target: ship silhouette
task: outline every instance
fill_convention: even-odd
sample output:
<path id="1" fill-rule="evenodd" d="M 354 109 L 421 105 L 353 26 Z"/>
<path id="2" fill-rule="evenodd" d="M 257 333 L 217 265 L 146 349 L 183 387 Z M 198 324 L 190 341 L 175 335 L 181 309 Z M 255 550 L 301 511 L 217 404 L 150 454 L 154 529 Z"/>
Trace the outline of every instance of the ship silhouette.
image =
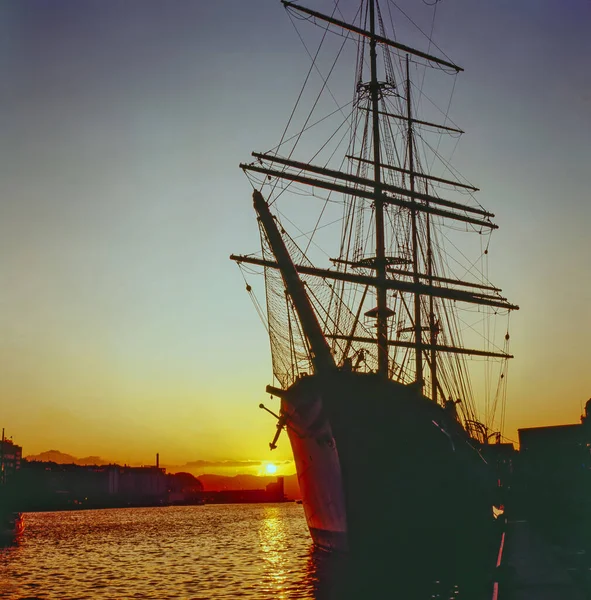
<path id="1" fill-rule="evenodd" d="M 408 553 L 456 547 L 467 553 L 492 522 L 492 506 L 499 503 L 494 472 L 482 457 L 482 447 L 500 438 L 509 352 L 508 313 L 516 309 L 487 278 L 486 262 L 494 215 L 476 201 L 477 189 L 444 158 L 445 140 L 463 133 L 442 109 L 443 119 L 436 121 L 437 111 L 418 112 L 426 106 L 426 82 L 430 76 L 454 79 L 463 70 L 450 59 L 396 41 L 386 23 L 389 17 L 376 0 L 364 0 L 350 23 L 336 9 L 331 16 L 292 2 L 281 2 L 298 28 L 314 29 L 320 39 L 316 51 L 307 38 L 303 41 L 313 62 L 289 122 L 294 134 L 285 131 L 280 143 L 268 152 L 253 152 L 254 161 L 240 165 L 253 186 L 253 203 L 260 230 L 261 254 L 231 255 L 243 270 L 249 294 L 255 294 L 249 280 L 258 273 L 265 278 L 265 307 L 255 298 L 255 304 L 269 334 L 275 380 L 266 390 L 281 401 L 273 449 L 282 430 L 286 430 L 292 447 L 307 522 L 314 542 L 322 548 L 363 553 L 371 549 L 405 548 Z M 331 51 L 349 67 L 354 85 L 353 100 L 337 98 L 332 89 L 344 88 L 335 61 L 324 59 Z M 474 392 L 472 366 L 485 370 L 479 380 L 493 390 L 482 398 Z M 456 239 L 465 236 L 477 254 L 472 258 Z M 295 127 L 296 116 L 307 99 L 312 107 Z M 320 90 L 309 91 L 316 81 Z"/>

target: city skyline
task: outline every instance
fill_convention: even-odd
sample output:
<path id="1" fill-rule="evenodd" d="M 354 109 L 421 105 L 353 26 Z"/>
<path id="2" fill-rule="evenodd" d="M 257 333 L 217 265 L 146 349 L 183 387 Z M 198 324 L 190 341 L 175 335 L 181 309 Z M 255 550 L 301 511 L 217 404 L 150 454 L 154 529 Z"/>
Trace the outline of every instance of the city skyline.
<path id="1" fill-rule="evenodd" d="M 253 151 L 276 145 L 308 66 L 305 52 L 278 2 L 163 3 L 150 1 L 113 4 L 27 1 L 0 7 L 4 49 L 0 61 L 5 76 L 0 101 L 5 133 L 0 143 L 2 334 L 0 339 L 2 426 L 31 455 L 55 448 L 77 456 L 98 455 L 133 464 L 150 460 L 157 450 L 172 463 L 292 461 L 287 437 L 282 433 L 277 451 L 268 452 L 276 424 L 257 404 L 277 405 L 263 391 L 272 378 L 267 336 L 249 300 L 240 273 L 227 257 L 233 252 L 254 251 L 258 234 L 251 206 L 250 186 L 236 165 Z M 459 78 L 450 115 L 465 131 L 453 163 L 483 190 L 478 197 L 500 226 L 491 241 L 491 277 L 521 309 L 512 318 L 506 437 L 515 440 L 517 427 L 577 422 L 591 391 L 587 347 L 591 333 L 588 223 L 591 209 L 585 186 L 589 159 L 591 80 L 586 64 L 591 48 L 586 31 L 591 5 L 578 0 L 566 7 L 528 1 L 516 6 L 446 0 L 439 8 L 433 40 L 467 70 Z"/>
<path id="2" fill-rule="evenodd" d="M 129 464 L 114 457 L 103 457 L 95 455 L 79 457 L 57 450 L 50 450 L 35 454 L 24 453 L 23 458 L 29 461 L 52 462 L 57 464 L 87 466 L 101 466 L 113 465 L 139 467 L 149 467 L 158 466 L 172 472 L 188 472 L 196 476 L 207 475 L 219 475 L 230 477 L 241 475 L 252 475 L 262 477 L 291 475 L 295 474 L 295 468 L 293 460 L 263 460 L 259 461 L 253 460 L 240 461 L 224 460 L 220 461 L 206 460 L 197 460 L 189 461 L 183 464 L 174 464 L 160 459 L 159 453 L 153 456 L 151 461 L 140 461 Z"/>

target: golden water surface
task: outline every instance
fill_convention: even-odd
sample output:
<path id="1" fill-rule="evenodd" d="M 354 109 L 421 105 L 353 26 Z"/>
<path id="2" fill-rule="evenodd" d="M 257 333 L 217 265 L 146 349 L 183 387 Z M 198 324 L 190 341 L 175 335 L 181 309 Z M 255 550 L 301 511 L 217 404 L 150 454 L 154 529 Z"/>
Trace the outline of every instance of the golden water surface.
<path id="1" fill-rule="evenodd" d="M 301 504 L 283 503 L 116 509 L 31 513 L 25 515 L 26 526 L 23 535 L 13 543 L 0 547 L 0 598 L 14 600 L 175 599 L 200 600 L 240 598 L 264 599 L 356 600 L 378 598 L 400 600 L 459 599 L 458 590 L 454 585 L 443 591 L 441 583 L 421 572 L 416 576 L 394 571 L 396 560 L 388 560 L 378 572 L 366 564 L 361 571 L 346 556 L 314 550 L 307 528 Z"/>
<path id="2" fill-rule="evenodd" d="M 26 531 L 17 543 L 0 549 L 0 598 L 93 599 L 144 598 L 148 599 L 273 598 L 316 598 L 315 560 L 301 505 L 289 504 L 229 505 L 93 510 L 26 514 Z"/>

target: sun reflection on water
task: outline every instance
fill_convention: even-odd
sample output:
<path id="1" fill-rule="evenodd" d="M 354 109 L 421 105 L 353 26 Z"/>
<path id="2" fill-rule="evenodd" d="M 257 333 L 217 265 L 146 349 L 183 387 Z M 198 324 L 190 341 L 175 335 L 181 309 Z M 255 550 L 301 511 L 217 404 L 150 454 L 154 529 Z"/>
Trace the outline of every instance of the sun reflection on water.
<path id="1" fill-rule="evenodd" d="M 274 597 L 281 598 L 287 598 L 286 584 L 288 577 L 288 573 L 286 552 L 288 532 L 286 530 L 285 523 L 278 506 L 265 506 L 264 514 L 259 527 L 259 540 L 265 563 L 264 574 L 264 579 L 270 587 Z"/>

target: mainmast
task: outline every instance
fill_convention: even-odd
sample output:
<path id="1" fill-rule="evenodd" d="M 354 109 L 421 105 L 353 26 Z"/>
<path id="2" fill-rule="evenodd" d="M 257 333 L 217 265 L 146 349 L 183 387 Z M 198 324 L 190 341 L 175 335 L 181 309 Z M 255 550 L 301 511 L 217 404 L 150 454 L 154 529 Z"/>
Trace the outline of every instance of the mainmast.
<path id="1" fill-rule="evenodd" d="M 423 384 L 422 330 L 421 319 L 421 298 L 419 294 L 415 292 L 414 297 L 414 319 L 416 379 L 416 384 L 420 392 L 422 392 Z M 411 91 L 409 69 L 409 58 L 407 54 L 406 59 L 406 77 L 407 131 L 410 191 L 414 195 L 415 189 L 414 157 L 413 144 L 413 129 L 411 99 Z M 412 259 L 414 279 L 415 284 L 419 282 L 418 247 L 417 212 L 414 206 L 411 211 L 412 245 Z M 413 205 L 415 201 L 413 198 Z"/>
<path id="2" fill-rule="evenodd" d="M 376 325 L 377 331 L 378 373 L 385 377 L 388 377 L 388 317 L 387 298 L 385 282 L 386 276 L 385 244 L 384 233 L 384 203 L 382 198 L 379 119 L 379 84 L 377 78 L 377 54 L 376 49 L 377 41 L 375 35 L 375 0 L 369 0 L 370 30 L 370 65 L 371 73 L 370 92 L 372 109 L 373 129 L 373 160 L 375 204 L 376 250 L 375 266 L 376 270 L 377 310 L 377 321 Z"/>

